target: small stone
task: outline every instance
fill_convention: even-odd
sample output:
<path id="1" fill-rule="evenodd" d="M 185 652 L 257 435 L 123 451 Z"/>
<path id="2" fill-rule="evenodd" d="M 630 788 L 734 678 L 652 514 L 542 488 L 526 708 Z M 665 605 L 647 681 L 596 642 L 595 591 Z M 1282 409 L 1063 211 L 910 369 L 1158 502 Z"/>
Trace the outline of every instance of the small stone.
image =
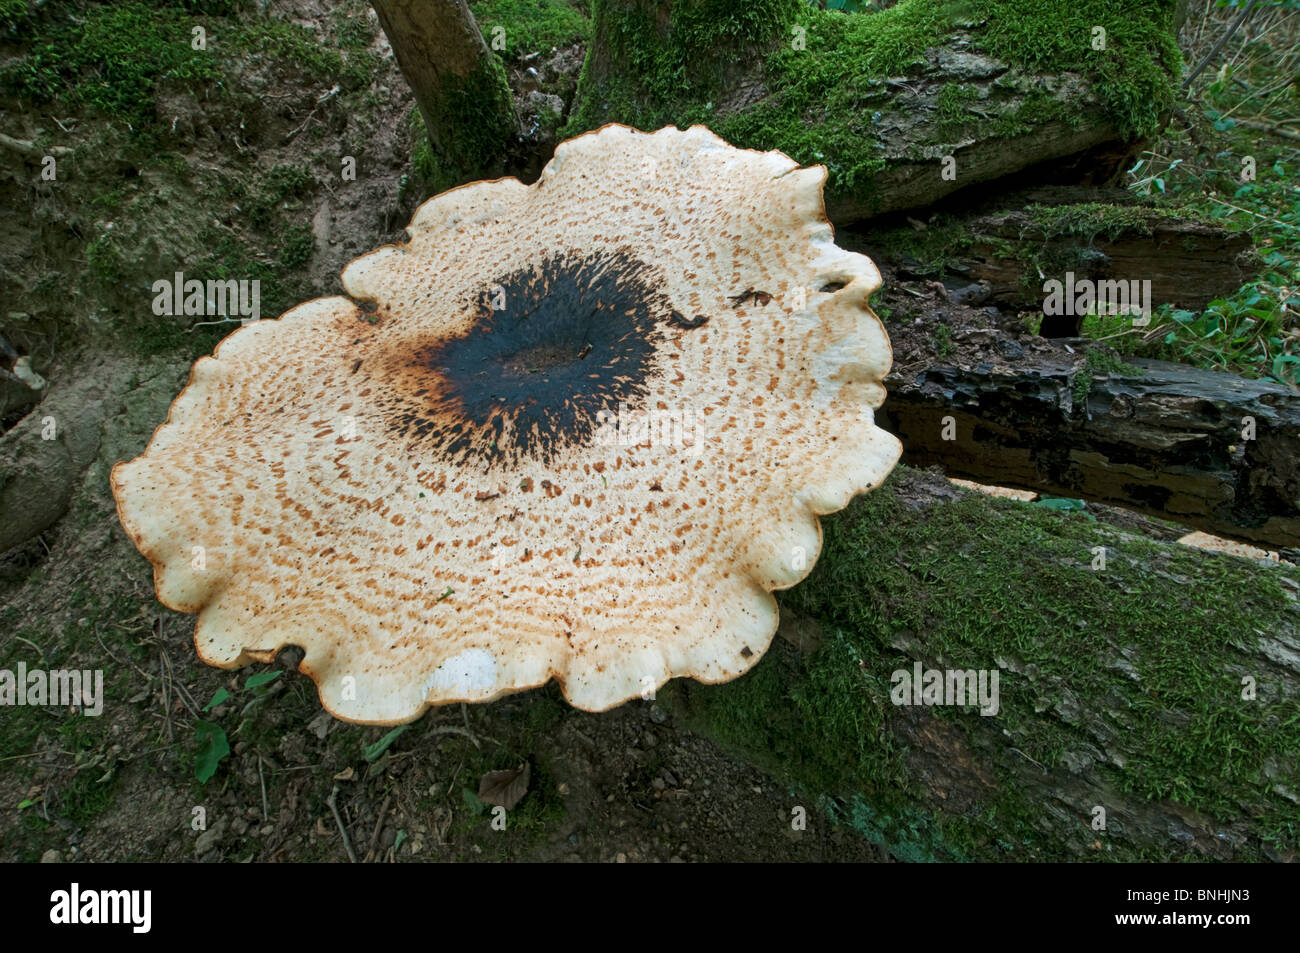
<path id="1" fill-rule="evenodd" d="M 539 116 L 549 112 L 559 114 L 564 111 L 564 101 L 557 95 L 543 93 L 537 90 L 529 92 L 526 101 L 528 109 L 535 115 Z"/>
<path id="2" fill-rule="evenodd" d="M 989 289 L 979 284 L 972 284 L 956 289 L 949 293 L 949 297 L 954 305 L 967 305 L 975 307 L 982 305 L 987 301 L 989 294 Z"/>
<path id="3" fill-rule="evenodd" d="M 619 852 L 616 857 L 616 863 L 622 864 L 627 862 L 627 856 L 624 852 Z"/>
<path id="4" fill-rule="evenodd" d="M 195 842 L 194 849 L 195 857 L 201 857 L 219 846 L 226 833 L 226 822 L 223 817 L 207 830 L 200 833 Z"/>
<path id="5" fill-rule="evenodd" d="M 998 349 L 1007 359 L 1018 359 L 1024 354 L 1024 347 L 1017 341 L 1009 339 L 1000 339 L 997 344 Z"/>
<path id="6" fill-rule="evenodd" d="M 59 851 L 55 849 L 47 849 L 41 856 L 40 863 L 63 863 L 63 858 Z"/>

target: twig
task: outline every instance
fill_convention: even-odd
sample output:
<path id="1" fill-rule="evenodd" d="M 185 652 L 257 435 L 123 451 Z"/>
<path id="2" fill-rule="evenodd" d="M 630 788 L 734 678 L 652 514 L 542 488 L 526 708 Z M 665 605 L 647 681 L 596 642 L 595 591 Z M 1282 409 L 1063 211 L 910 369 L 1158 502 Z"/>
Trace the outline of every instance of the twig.
<path id="1" fill-rule="evenodd" d="M 1219 52 L 1233 34 L 1238 29 L 1254 8 L 1257 0 L 1249 0 L 1246 6 L 1219 39 L 1203 59 L 1187 77 L 1182 84 L 1181 88 L 1185 90 Z"/>
<path id="2" fill-rule="evenodd" d="M 147 685 L 152 679 L 152 677 L 132 662 L 123 662 L 107 648 L 99 633 L 99 625 L 96 623 L 93 630 L 97 640 L 107 655 L 119 666 L 133 668 L 145 681 Z M 122 631 L 132 632 L 137 630 L 129 630 L 123 629 Z"/>
<path id="3" fill-rule="evenodd" d="M 336 85 L 320 97 L 317 100 L 315 105 L 302 124 L 289 133 L 285 140 L 285 145 L 289 142 L 311 122 L 314 117 L 319 106 L 332 97 L 340 91 L 340 87 Z"/>
<path id="4" fill-rule="evenodd" d="M 338 810 L 336 800 L 339 787 L 335 784 L 330 795 L 326 800 L 340 832 L 345 850 L 350 862 L 354 864 L 358 863 L 356 856 Z"/>
<path id="5" fill-rule="evenodd" d="M 1296 228 L 1297 226 L 1291 224 L 1232 204 L 1212 196 L 1206 196 L 1212 201 L 1230 208 L 1256 217 L 1282 227 L 1291 228 Z"/>
<path id="6" fill-rule="evenodd" d="M 1018 754 L 1027 760 L 1043 769 L 1045 774 L 1047 770 L 1044 765 L 1030 757 L 1022 751 L 1012 746 L 1009 750 Z"/>
<path id="7" fill-rule="evenodd" d="M 163 659 L 161 653 L 158 660 L 159 668 L 159 675 L 161 686 L 161 700 L 168 742 L 174 742 L 174 734 L 170 715 L 169 692 L 169 680 L 166 675 Z"/>
<path id="8" fill-rule="evenodd" d="M 1233 113 L 1252 100 L 1258 98 L 1263 98 L 1273 93 L 1284 89 L 1296 82 L 1296 77 L 1290 77 L 1277 84 L 1261 91 L 1249 94 L 1219 118 L 1224 119 L 1231 117 Z"/>
<path id="9" fill-rule="evenodd" d="M 13 640 L 19 641 L 24 643 L 36 650 L 42 660 L 43 663 L 47 661 L 46 653 L 41 648 L 31 641 L 21 636 L 13 635 Z"/>
<path id="10" fill-rule="evenodd" d="M 458 726 L 438 726 L 429 728 L 427 733 L 431 735 L 446 735 L 450 734 L 459 735 L 467 738 L 473 743 L 475 747 L 481 749 L 481 745 L 477 736 L 472 732 Z"/>
<path id="11" fill-rule="evenodd" d="M 73 151 L 71 148 L 59 146 L 51 146 L 44 150 L 40 149 L 33 141 L 16 139 L 0 132 L 0 145 L 22 154 L 35 157 L 46 154 L 57 157 L 71 155 Z"/>
<path id="12" fill-rule="evenodd" d="M 38 756 L 43 752 L 30 752 L 32 753 L 0 757 L 0 763 L 15 760 L 19 760 Z"/>
<path id="13" fill-rule="evenodd" d="M 178 697 L 196 720 L 201 720 L 197 705 L 182 683 L 175 679 L 174 672 L 170 657 L 166 651 L 162 635 L 164 620 L 160 615 L 157 619 L 157 630 L 155 634 L 155 640 L 158 647 L 161 659 L 165 662 L 168 679 L 172 685 Z"/>
<path id="14" fill-rule="evenodd" d="M 192 325 L 189 330 L 193 331 L 196 327 L 218 325 L 232 323 L 242 322 L 242 318 L 226 317 L 218 321 L 204 322 L 199 322 Z"/>
<path id="15" fill-rule="evenodd" d="M 366 858 L 366 862 L 371 862 L 374 856 L 376 846 L 391 800 L 391 795 L 387 795 L 382 803 L 376 824 L 373 830 Z"/>
<path id="16" fill-rule="evenodd" d="M 259 751 L 258 756 L 258 767 L 264 820 L 269 821 L 269 810 L 263 770 L 263 759 Z"/>
<path id="17" fill-rule="evenodd" d="M 1279 137 L 1296 141 L 1300 141 L 1300 134 L 1287 129 L 1282 129 L 1278 125 L 1251 120 L 1241 119 L 1235 119 L 1234 122 L 1238 125 L 1248 128 L 1263 131 Z"/>

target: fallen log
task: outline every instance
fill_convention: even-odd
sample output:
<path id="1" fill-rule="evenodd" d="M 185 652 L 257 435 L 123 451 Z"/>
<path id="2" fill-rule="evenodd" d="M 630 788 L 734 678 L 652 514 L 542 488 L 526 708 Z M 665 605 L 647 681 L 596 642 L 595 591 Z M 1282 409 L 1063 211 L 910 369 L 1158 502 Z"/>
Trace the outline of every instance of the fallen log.
<path id="1" fill-rule="evenodd" d="M 1017 360 L 939 363 L 894 373 L 883 417 L 905 446 L 905 460 L 917 466 L 939 465 L 952 476 L 1119 505 L 1210 532 L 1274 548 L 1300 545 L 1300 397 L 1283 385 L 1164 362 L 1137 360 L 1125 365 L 1095 349 L 1085 359 L 1059 351 L 1022 350 Z"/>
<path id="2" fill-rule="evenodd" d="M 903 860 L 1295 860 L 1300 842 L 1300 571 L 1286 564 L 1254 562 L 1141 538 L 1085 516 L 966 493 L 936 474 L 900 468 L 884 486 L 823 521 L 826 546 L 810 577 L 782 596 L 782 625 L 798 620 L 801 644 L 822 645 L 804 654 L 778 639 L 754 671 L 724 686 L 671 682 L 664 694 L 686 724 L 793 785 L 791 804 L 812 812 L 817 805 Z M 941 672 L 943 691 L 917 701 L 914 680 L 919 666 L 924 685 Z M 997 693 L 960 698 L 957 671 Z M 821 628 L 821 639 L 808 640 L 809 619 Z"/>
<path id="3" fill-rule="evenodd" d="M 900 278 L 936 278 L 981 286 L 980 303 L 1005 309 L 1043 312 L 1046 281 L 1122 282 L 1141 289 L 1151 306 L 1166 304 L 1199 311 L 1214 299 L 1234 293 L 1257 272 L 1259 262 L 1249 234 L 1173 209 L 1144 204 L 1123 189 L 1037 188 L 998 196 L 999 210 L 940 213 L 927 223 L 914 219 L 906 225 L 854 235 L 860 248 Z M 1084 314 L 1044 315 L 1039 333 L 1048 337 L 1075 337 L 1081 333 Z"/>
<path id="4" fill-rule="evenodd" d="M 708 0 L 606 0 L 593 6 L 593 36 L 565 135 L 573 135 L 615 121 L 649 130 L 671 123 L 703 122 L 734 145 L 784 151 L 802 164 L 823 164 L 828 168 L 827 210 L 837 224 L 930 205 L 960 190 L 1033 170 L 1043 181 L 1112 182 L 1145 140 L 1161 129 L 1172 106 L 1180 61 L 1174 39 L 1185 7 L 1175 0 L 1117 5 L 1096 0 L 983 0 L 961 4 L 908 0 L 886 10 L 847 15 L 809 8 L 802 0 L 755 0 L 722 17 Z"/>

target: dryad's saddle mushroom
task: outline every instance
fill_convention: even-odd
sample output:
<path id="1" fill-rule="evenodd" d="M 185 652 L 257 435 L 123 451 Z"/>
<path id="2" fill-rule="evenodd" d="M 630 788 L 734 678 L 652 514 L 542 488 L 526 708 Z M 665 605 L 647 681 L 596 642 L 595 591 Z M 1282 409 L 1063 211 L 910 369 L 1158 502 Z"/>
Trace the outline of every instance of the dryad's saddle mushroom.
<path id="1" fill-rule="evenodd" d="M 114 468 L 112 482 L 122 525 L 154 567 L 158 599 L 175 610 L 198 613 L 195 644 L 207 663 L 233 669 L 295 643 L 326 707 L 341 719 L 378 724 L 410 721 L 431 704 L 492 699 L 557 679 L 573 706 L 601 711 L 683 675 L 714 683 L 738 677 L 758 661 L 774 635 L 779 613 L 771 591 L 792 586 L 808 573 L 822 544 L 818 518 L 881 482 L 899 458 L 900 443 L 873 423 L 892 355 L 885 331 L 867 304 L 880 276 L 868 258 L 837 248 L 822 205 L 823 167 L 801 169 L 788 156 L 734 149 L 703 127 L 645 133 L 608 126 L 561 145 L 535 185 L 509 179 L 471 184 L 435 197 L 416 211 L 406 245 L 387 246 L 353 261 L 342 274 L 348 296 L 318 299 L 240 329 L 199 362 L 143 456 Z"/>

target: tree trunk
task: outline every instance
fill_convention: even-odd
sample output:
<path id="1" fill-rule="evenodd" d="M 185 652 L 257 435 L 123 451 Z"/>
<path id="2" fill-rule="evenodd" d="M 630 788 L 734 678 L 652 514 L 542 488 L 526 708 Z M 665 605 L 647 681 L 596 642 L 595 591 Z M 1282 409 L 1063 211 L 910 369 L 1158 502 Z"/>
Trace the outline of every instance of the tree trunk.
<path id="1" fill-rule="evenodd" d="M 812 812 L 820 805 L 903 860 L 1169 860 L 1173 859 L 1294 860 L 1300 843 L 1300 570 L 1280 564 L 1266 571 L 1245 560 L 1142 539 L 1103 522 L 961 491 L 934 474 L 905 469 L 844 512 L 823 518 L 826 546 L 810 577 L 782 596 L 782 633 L 755 670 L 723 686 L 670 683 L 667 699 L 691 727 L 794 785 L 791 803 Z M 933 704 L 901 690 L 919 666 L 926 670 L 980 670 L 999 674 L 997 704 L 988 707 Z"/>
<path id="2" fill-rule="evenodd" d="M 373 5 L 402 72 L 413 91 L 438 164 L 440 186 L 500 174 L 514 150 L 518 127 L 512 99 L 501 64 L 488 48 L 464 0 L 373 0 Z"/>

